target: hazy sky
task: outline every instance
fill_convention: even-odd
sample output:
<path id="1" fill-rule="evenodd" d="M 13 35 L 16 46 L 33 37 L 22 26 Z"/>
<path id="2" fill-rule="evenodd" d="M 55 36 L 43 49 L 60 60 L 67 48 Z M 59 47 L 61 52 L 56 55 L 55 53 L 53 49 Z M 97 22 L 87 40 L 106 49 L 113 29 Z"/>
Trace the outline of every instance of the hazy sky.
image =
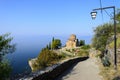
<path id="1" fill-rule="evenodd" d="M 0 0 L 0 34 L 6 33 L 7 32 L 11 32 L 12 34 L 19 35 L 64 35 L 74 33 L 74 34 L 85 35 L 92 35 L 93 33 L 93 28 L 97 26 L 98 25 L 103 23 L 101 16 L 101 12 L 99 10 L 98 12 L 96 20 L 92 20 L 91 17 L 90 12 L 95 8 L 99 8 L 100 6 L 100 0 Z M 120 8 L 120 0 L 102 0 L 102 3 L 103 7 L 110 6 L 115 6 L 118 8 Z M 110 19 L 110 17 L 104 12 L 103 11 L 104 22 L 108 22 Z M 106 10 L 111 14 L 113 11 L 112 9 L 108 9 L 110 10 Z"/>

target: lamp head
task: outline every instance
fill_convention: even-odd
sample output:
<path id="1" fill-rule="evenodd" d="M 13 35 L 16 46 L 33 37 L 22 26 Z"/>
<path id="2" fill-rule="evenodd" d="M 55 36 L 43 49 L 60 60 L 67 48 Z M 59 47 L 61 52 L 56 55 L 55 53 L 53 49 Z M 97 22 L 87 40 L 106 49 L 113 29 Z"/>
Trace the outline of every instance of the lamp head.
<path id="1" fill-rule="evenodd" d="M 97 14 L 97 13 L 98 12 L 94 11 L 90 13 L 93 20 L 94 19 L 95 19 Z"/>

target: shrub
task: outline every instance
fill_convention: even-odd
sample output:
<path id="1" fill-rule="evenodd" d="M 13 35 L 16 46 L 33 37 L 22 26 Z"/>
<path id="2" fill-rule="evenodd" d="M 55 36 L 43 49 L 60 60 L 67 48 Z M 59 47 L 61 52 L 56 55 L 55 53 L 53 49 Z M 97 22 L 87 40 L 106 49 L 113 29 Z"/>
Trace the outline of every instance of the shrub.
<path id="1" fill-rule="evenodd" d="M 11 68 L 9 64 L 7 63 L 9 62 L 0 62 L 0 80 L 4 80 L 9 77 L 12 69 Z"/>
<path id="2" fill-rule="evenodd" d="M 41 65 L 45 67 L 46 66 L 49 64 L 53 63 L 59 59 L 59 56 L 54 52 L 48 49 L 43 49 L 39 55 L 38 57 L 38 61 Z"/>
<path id="3" fill-rule="evenodd" d="M 90 45 L 85 45 L 80 48 L 82 49 L 90 49 Z"/>
<path id="4" fill-rule="evenodd" d="M 79 56 L 84 57 L 89 55 L 89 52 L 86 50 L 81 49 L 77 54 Z"/>
<path id="5" fill-rule="evenodd" d="M 61 53 L 63 54 L 58 55 L 59 59 L 60 60 L 66 58 L 67 55 L 65 53 Z"/>
<path id="6" fill-rule="evenodd" d="M 37 58 L 36 64 L 33 65 L 35 71 L 36 70 L 41 69 L 54 64 L 60 60 L 61 59 L 65 57 L 66 56 L 62 54 L 60 55 L 59 55 L 56 53 L 46 48 L 44 50 L 43 48 Z"/>

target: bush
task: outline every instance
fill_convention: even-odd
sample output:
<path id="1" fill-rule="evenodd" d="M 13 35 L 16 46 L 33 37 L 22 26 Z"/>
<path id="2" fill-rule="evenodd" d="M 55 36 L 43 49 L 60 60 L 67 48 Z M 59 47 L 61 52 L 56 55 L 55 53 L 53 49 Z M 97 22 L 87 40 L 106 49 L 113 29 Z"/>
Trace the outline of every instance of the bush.
<path id="1" fill-rule="evenodd" d="M 85 45 L 80 48 L 82 49 L 90 49 L 90 45 Z"/>
<path id="2" fill-rule="evenodd" d="M 7 63 L 9 62 L 0 62 L 0 80 L 4 80 L 9 77 L 12 69 L 11 68 L 9 64 Z"/>
<path id="3" fill-rule="evenodd" d="M 59 59 L 59 57 L 55 52 L 51 51 L 48 49 L 43 49 L 39 55 L 38 58 L 38 62 L 44 67 L 48 66 L 49 64 L 53 63 Z"/>
<path id="4" fill-rule="evenodd" d="M 41 69 L 54 64 L 60 60 L 61 59 L 65 57 L 66 56 L 62 54 L 60 55 L 59 55 L 56 53 L 46 48 L 44 49 L 42 49 L 42 50 L 38 56 L 37 59 L 36 63 L 33 65 L 35 71 L 36 70 Z"/>
<path id="5" fill-rule="evenodd" d="M 65 53 L 61 53 L 63 54 L 58 55 L 59 59 L 60 60 L 66 58 L 67 55 Z"/>
<path id="6" fill-rule="evenodd" d="M 66 51 L 71 52 L 70 49 L 66 49 Z"/>
<path id="7" fill-rule="evenodd" d="M 77 55 L 81 57 L 84 57 L 89 55 L 89 52 L 86 50 L 81 49 L 78 53 Z"/>

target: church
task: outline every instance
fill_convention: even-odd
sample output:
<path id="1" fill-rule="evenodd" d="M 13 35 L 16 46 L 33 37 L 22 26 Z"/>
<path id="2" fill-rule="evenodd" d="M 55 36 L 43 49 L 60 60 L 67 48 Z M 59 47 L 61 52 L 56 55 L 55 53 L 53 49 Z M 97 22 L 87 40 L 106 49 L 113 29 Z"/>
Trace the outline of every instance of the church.
<path id="1" fill-rule="evenodd" d="M 72 48 L 76 48 L 77 46 L 77 42 L 76 35 L 72 34 L 71 36 L 70 34 L 70 37 L 66 43 L 66 48 L 71 49 Z"/>

